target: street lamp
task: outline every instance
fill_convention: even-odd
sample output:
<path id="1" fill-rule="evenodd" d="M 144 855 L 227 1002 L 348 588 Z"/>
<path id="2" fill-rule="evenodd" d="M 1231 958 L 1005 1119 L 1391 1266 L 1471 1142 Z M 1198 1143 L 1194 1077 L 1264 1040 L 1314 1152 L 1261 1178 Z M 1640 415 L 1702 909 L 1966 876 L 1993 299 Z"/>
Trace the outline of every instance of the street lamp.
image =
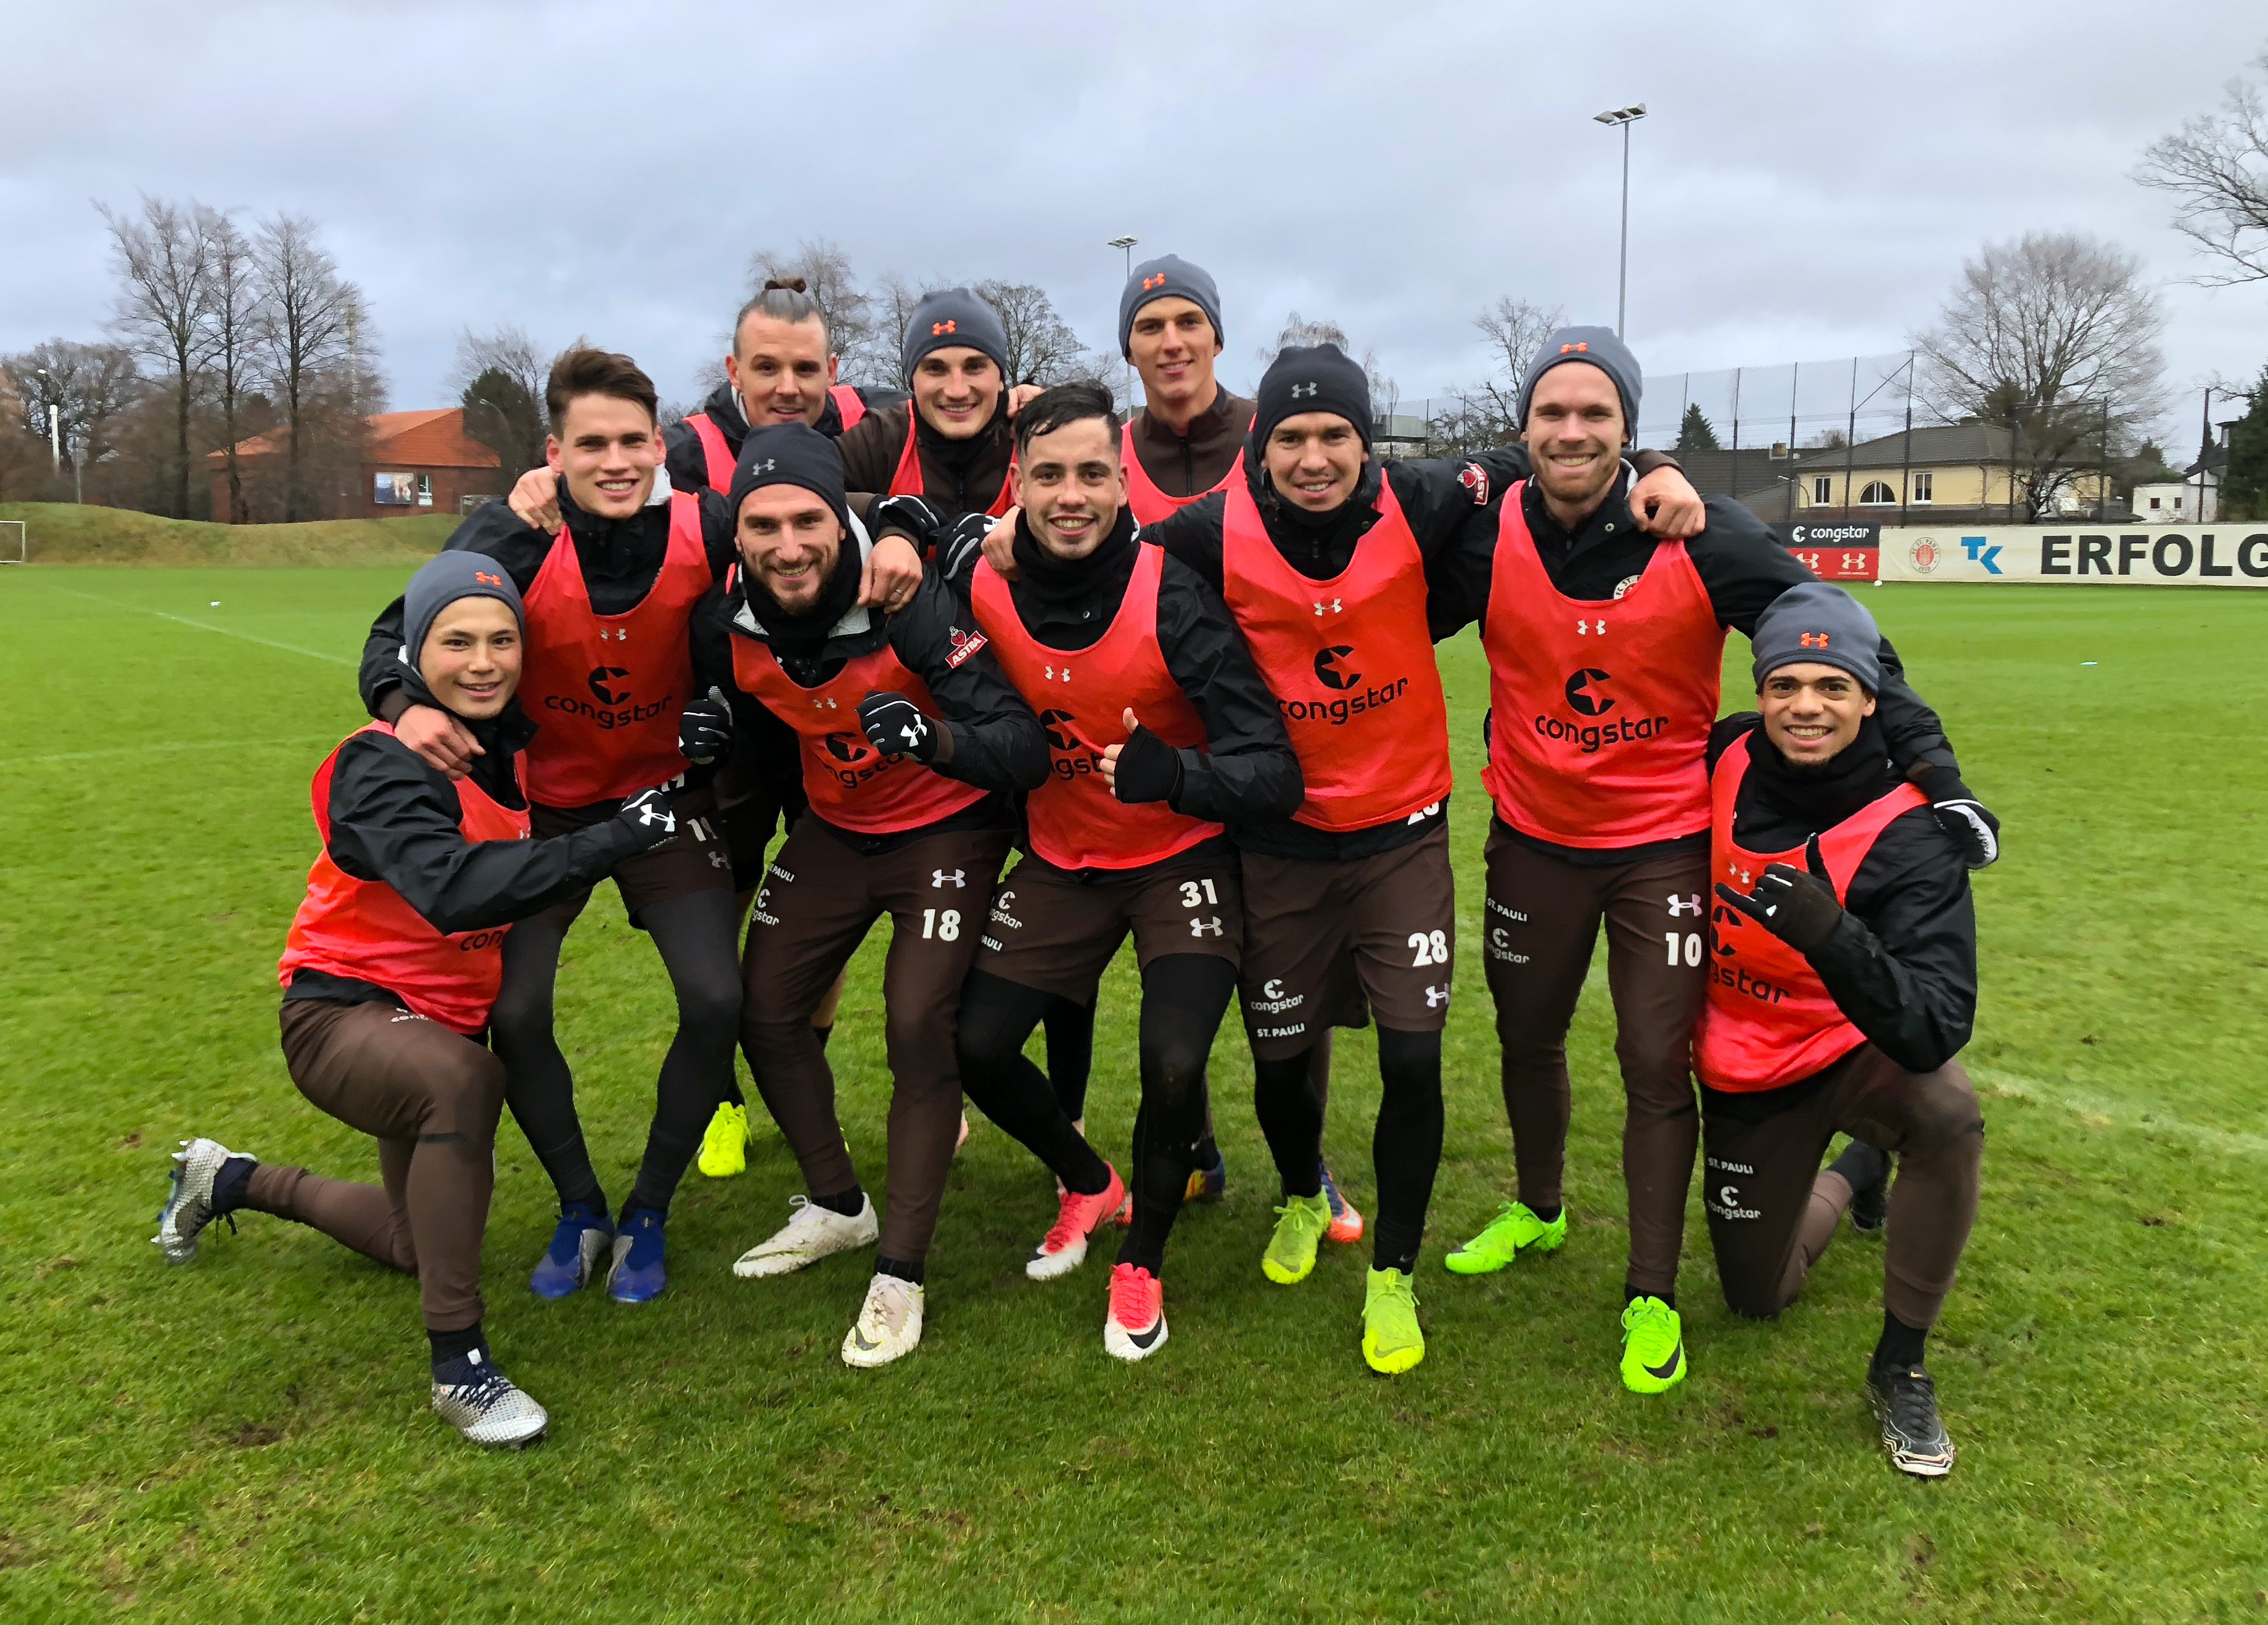
<path id="1" fill-rule="evenodd" d="M 55 473 L 60 474 L 59 405 L 51 397 L 47 406 L 50 423 L 51 465 Z M 33 369 L 38 375 L 53 382 L 53 375 L 44 366 Z"/>
<path id="2" fill-rule="evenodd" d="M 1594 115 L 1594 121 L 1610 126 L 1621 126 L 1624 136 L 1621 220 L 1621 247 L 1618 276 L 1617 338 L 1624 337 L 1626 301 L 1630 145 L 1630 125 L 1646 115 L 1646 104 L 1634 104 L 1628 107 L 1606 111 Z"/>
<path id="3" fill-rule="evenodd" d="M 1132 235 L 1123 235 L 1108 240 L 1106 246 L 1122 250 L 1125 257 L 1125 279 L 1130 282 L 1130 251 L 1139 239 Z M 1125 396 L 1125 408 L 1130 416 L 1132 411 L 1133 376 L 1130 357 L 1126 358 Z"/>

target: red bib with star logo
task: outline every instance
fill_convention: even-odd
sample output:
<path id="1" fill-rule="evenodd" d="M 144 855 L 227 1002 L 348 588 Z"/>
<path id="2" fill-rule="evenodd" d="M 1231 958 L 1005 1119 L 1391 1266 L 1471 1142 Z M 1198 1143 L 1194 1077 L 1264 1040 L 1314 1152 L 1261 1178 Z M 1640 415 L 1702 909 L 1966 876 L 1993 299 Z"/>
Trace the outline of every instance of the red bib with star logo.
<path id="1" fill-rule="evenodd" d="M 1294 820 L 1322 830 L 1344 832 L 1369 828 L 1415 814 L 1447 798 L 1452 787 L 1445 698 L 1428 630 L 1424 560 L 1388 480 L 1381 480 L 1377 521 L 1358 541 L 1347 570 L 1333 580 L 1314 581 L 1294 570 L 1268 535 L 1247 481 L 1239 480 L 1226 493 L 1222 549 L 1224 596 L 1279 708 L 1302 769 L 1307 792 Z"/>
<path id="2" fill-rule="evenodd" d="M 972 605 L 998 665 L 1038 715 L 1050 747 L 1050 778 L 1027 796 L 1027 820 L 1031 849 L 1048 863 L 1069 870 L 1137 868 L 1172 857 L 1221 833 L 1223 826 L 1183 816 L 1163 802 L 1128 805 L 1118 800 L 1101 773 L 1103 749 L 1128 739 L 1123 715 L 1130 707 L 1142 724 L 1175 747 L 1201 746 L 1207 738 L 1202 719 L 1168 669 L 1157 636 L 1157 599 L 1165 555 L 1158 547 L 1141 546 L 1117 614 L 1101 637 L 1088 648 L 1071 652 L 1052 649 L 1034 639 L 1020 618 L 1008 585 L 987 563 L 979 563 L 971 581 Z"/>
<path id="3" fill-rule="evenodd" d="M 654 583 L 640 603 L 621 614 L 600 615 L 593 612 L 572 537 L 563 526 L 523 599 L 526 644 L 519 696 L 539 731 L 525 752 L 529 796 L 545 806 L 571 808 L 622 797 L 680 778 L 688 767 L 677 745 L 680 717 L 695 693 L 688 626 L 692 610 L 712 584 L 696 496 L 673 492 L 667 548 Z"/>
<path id="4" fill-rule="evenodd" d="M 1694 1048 L 1695 1070 L 1710 1088 L 1734 1092 L 1761 1092 L 1799 1081 L 1833 1063 L 1866 1041 L 1864 1034 L 1845 1017 L 1805 957 L 1749 916 L 1713 897 L 1707 995 Z M 1803 849 L 1765 854 L 1742 849 L 1732 836 L 1739 790 L 1750 761 L 1751 732 L 1725 748 L 1711 784 L 1712 845 L 1710 879 L 1748 894 L 1768 865 L 1779 862 L 1803 871 L 1808 861 Z M 1928 802 L 1916 785 L 1903 783 L 1817 838 L 1838 904 L 1846 901 L 1850 883 L 1882 831 L 1900 815 Z"/>
<path id="5" fill-rule="evenodd" d="M 1489 662 L 1491 716 L 1490 758 L 1483 776 L 1498 817 L 1516 831 L 1559 846 L 1608 850 L 1698 835 L 1709 827 L 1707 741 L 1719 704 L 1724 630 L 1682 539 L 1658 542 L 1644 572 L 1614 600 L 1581 600 L 1562 596 L 1543 566 L 1524 519 L 1522 481 L 1504 496 L 1482 642 Z"/>

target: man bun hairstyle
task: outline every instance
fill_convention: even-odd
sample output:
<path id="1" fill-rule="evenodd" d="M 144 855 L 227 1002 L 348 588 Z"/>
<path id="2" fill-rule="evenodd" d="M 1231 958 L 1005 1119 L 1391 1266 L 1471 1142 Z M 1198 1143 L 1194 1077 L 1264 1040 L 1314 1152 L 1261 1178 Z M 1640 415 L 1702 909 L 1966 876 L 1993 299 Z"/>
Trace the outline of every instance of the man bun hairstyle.
<path id="1" fill-rule="evenodd" d="M 652 379 L 629 356 L 593 348 L 579 340 L 555 358 L 546 384 L 545 402 L 551 432 L 561 434 L 571 401 L 581 396 L 597 394 L 634 402 L 644 408 L 650 419 L 659 420 L 659 395 Z"/>
<path id="2" fill-rule="evenodd" d="M 791 324 L 816 320 L 831 349 L 831 335 L 824 312 L 814 298 L 808 294 L 806 278 L 799 276 L 784 278 L 767 278 L 758 291 L 745 303 L 736 316 L 733 330 L 733 347 L 737 353 L 739 336 L 747 318 L 754 313 Z"/>
<path id="3" fill-rule="evenodd" d="M 1032 439 L 1088 419 L 1102 419 L 1112 434 L 1114 453 L 1117 448 L 1116 436 L 1123 423 L 1111 390 L 1099 380 L 1076 380 L 1049 386 L 1025 404 L 1012 422 L 1015 445 L 1020 458 L 1027 452 Z"/>

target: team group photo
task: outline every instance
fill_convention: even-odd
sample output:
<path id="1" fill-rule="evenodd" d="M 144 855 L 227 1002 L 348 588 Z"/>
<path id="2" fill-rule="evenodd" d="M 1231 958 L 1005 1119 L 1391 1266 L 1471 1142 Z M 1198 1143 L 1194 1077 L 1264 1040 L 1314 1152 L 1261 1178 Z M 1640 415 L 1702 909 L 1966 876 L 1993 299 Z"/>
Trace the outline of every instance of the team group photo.
<path id="1" fill-rule="evenodd" d="M 333 104 L 297 154 L 175 128 L 188 103 L 122 114 L 92 158 L 21 155 L 0 399 L 0 598 L 22 702 L 8 858 L 11 1467 L 0 1498 L 0 1606 L 11 1618 L 2236 1618 L 2266 1608 L 2257 625 L 2268 585 L 2268 41 L 2235 8 L 2197 7 L 2146 107 L 2073 108 L 2064 146 L 1984 180 L 1917 136 L 1947 217 L 1898 240 L 1767 219 L 1756 175 L 1789 196 L 1897 193 L 1862 136 L 1788 113 L 1800 152 L 1755 168 L 1765 131 L 1687 18 L 1251 16 L 1127 21 L 899 11 L 895 39 L 814 15 L 652 18 L 707 95 L 657 97 L 579 8 L 436 24 L 464 64 Z M 394 161 L 358 126 L 511 158 L 474 183 L 425 164 L 407 220 L 368 232 L 342 186 Z M 1049 26 L 1123 103 L 1020 102 Z M 337 19 L 298 18 L 250 49 L 262 73 L 315 70 Z M 1847 24 L 1758 11 L 1797 39 L 1897 57 Z M 1366 75 L 1401 86 L 1380 151 L 1358 154 Z M 39 22 L 47 49 L 97 48 L 93 16 Z"/>

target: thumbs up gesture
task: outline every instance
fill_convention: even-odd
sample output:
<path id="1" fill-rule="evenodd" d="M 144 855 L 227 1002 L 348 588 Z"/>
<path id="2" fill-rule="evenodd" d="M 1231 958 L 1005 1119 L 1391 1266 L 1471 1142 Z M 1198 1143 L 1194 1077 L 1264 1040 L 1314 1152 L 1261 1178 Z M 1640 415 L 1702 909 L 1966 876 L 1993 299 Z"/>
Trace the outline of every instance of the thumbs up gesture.
<path id="1" fill-rule="evenodd" d="M 1130 735 L 1123 744 L 1107 746 L 1102 754 L 1101 772 L 1117 800 L 1123 804 L 1170 803 L 1180 788 L 1182 775 L 1181 753 L 1140 724 L 1132 709 L 1123 710 L 1123 722 Z"/>

